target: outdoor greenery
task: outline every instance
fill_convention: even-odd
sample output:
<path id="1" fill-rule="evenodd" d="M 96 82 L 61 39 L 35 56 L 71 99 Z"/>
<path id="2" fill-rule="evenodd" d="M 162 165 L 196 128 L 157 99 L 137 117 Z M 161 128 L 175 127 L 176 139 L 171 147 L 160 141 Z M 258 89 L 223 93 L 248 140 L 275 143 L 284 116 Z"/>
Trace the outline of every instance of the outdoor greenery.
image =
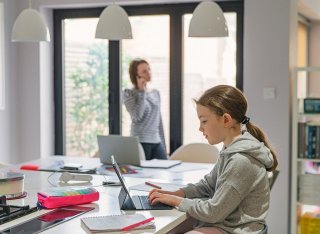
<path id="1" fill-rule="evenodd" d="M 71 108 L 68 108 L 71 123 L 67 123 L 72 126 L 73 131 L 67 136 L 67 148 L 80 155 L 86 156 L 90 156 L 94 155 L 97 149 L 97 134 L 107 134 L 108 126 L 108 86 L 109 82 L 108 75 L 108 45 L 105 43 L 93 44 L 89 49 L 89 54 L 85 66 L 80 66 L 73 72 L 69 78 L 73 84 L 73 97 L 71 103 Z"/>
<path id="2" fill-rule="evenodd" d="M 68 155 L 69 154 L 81 156 L 93 156 L 97 151 L 97 135 L 102 134 L 102 135 L 109 134 L 108 129 L 109 106 L 108 103 L 109 88 L 108 65 L 108 44 L 104 43 L 100 43 L 98 44 L 93 44 L 89 49 L 88 58 L 84 65 L 78 66 L 71 74 L 68 78 L 72 83 L 72 97 L 70 105 L 67 109 L 68 130 L 66 130 L 66 136 L 67 140 L 66 145 Z M 123 60 L 123 74 L 127 73 L 131 58 L 125 57 Z M 124 80 L 122 85 L 125 89 L 130 86 L 129 80 Z M 124 115 L 128 115 L 128 113 L 123 113 Z"/>

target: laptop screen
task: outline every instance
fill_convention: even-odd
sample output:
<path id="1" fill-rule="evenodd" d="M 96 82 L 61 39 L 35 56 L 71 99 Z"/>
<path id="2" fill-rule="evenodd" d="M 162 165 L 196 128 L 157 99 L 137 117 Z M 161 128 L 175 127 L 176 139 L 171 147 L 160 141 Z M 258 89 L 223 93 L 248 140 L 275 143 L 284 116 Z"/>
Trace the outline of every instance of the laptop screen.
<path id="1" fill-rule="evenodd" d="M 132 201 L 132 198 L 130 194 L 130 189 L 129 191 L 127 184 L 126 186 L 125 180 L 116 161 L 113 155 L 111 157 L 112 165 L 115 171 L 120 182 L 122 187 L 125 192 L 129 197 Z M 120 198 L 122 199 L 121 200 L 123 199 L 124 200 L 119 202 L 122 203 L 123 203 L 126 198 L 125 196 Z"/>
<path id="2" fill-rule="evenodd" d="M 137 137 L 130 136 L 110 135 L 104 136 L 99 134 L 97 137 L 98 142 L 99 150 L 100 161 L 104 164 L 112 164 L 110 156 L 113 154 L 119 164 L 126 164 L 140 166 L 140 156 L 144 159 L 144 152 L 141 146 Z"/>

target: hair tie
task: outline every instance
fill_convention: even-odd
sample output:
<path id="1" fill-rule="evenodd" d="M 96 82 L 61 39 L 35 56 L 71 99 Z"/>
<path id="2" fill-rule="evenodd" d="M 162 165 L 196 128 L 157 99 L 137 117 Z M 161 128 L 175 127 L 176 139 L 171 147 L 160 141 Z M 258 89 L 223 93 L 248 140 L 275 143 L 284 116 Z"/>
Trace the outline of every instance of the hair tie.
<path id="1" fill-rule="evenodd" d="M 244 117 L 241 123 L 245 125 L 249 123 L 250 119 L 249 117 L 245 116 Z"/>

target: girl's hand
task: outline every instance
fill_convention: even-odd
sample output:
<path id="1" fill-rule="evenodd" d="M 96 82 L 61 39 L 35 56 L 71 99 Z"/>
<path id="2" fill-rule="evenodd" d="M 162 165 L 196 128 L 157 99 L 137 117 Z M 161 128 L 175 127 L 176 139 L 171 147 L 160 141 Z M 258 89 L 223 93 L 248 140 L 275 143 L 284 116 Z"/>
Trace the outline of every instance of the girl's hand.
<path id="1" fill-rule="evenodd" d="M 149 195 L 149 199 L 152 206 L 153 205 L 159 202 L 165 204 L 172 206 L 178 206 L 181 202 L 183 199 L 184 198 L 174 195 L 162 193 L 158 191 L 155 191 Z"/>
<path id="2" fill-rule="evenodd" d="M 184 190 L 178 190 L 174 192 L 156 189 L 153 189 L 149 194 L 149 198 L 150 202 L 152 205 L 158 202 L 173 206 L 178 206 L 181 202 L 183 198 L 185 195 L 183 191 Z"/>
<path id="3" fill-rule="evenodd" d="M 185 196 L 185 195 L 184 191 L 180 189 L 176 191 L 169 191 L 157 189 L 154 189 L 149 192 L 149 197 L 150 197 L 152 193 L 157 192 L 165 194 L 173 195 L 184 198 Z"/>

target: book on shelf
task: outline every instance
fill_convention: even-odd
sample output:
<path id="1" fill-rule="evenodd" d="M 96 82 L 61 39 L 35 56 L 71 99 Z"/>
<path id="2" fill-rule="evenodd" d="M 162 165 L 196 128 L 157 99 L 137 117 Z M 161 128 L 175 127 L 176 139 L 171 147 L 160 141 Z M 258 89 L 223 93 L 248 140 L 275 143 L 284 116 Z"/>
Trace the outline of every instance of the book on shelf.
<path id="1" fill-rule="evenodd" d="M 300 229 L 300 234 L 306 234 L 315 233 L 319 233 L 320 227 L 320 213 L 318 212 L 306 212 L 301 216 Z"/>
<path id="2" fill-rule="evenodd" d="M 92 233 L 106 232 L 125 231 L 140 229 L 151 229 L 155 228 L 154 221 L 153 223 L 154 218 L 147 218 L 141 214 L 126 214 L 122 215 L 117 215 L 101 216 L 87 217 L 81 218 L 81 221 L 88 230 Z"/>
<path id="3" fill-rule="evenodd" d="M 303 174 L 298 176 L 298 201 L 301 203 L 311 205 L 320 205 L 320 195 L 319 197 L 320 191 L 320 175 L 318 174 Z"/>
<path id="4" fill-rule="evenodd" d="M 320 122 L 310 121 L 306 122 L 299 122 L 298 125 L 298 138 L 297 142 L 298 146 L 298 157 L 300 158 L 313 159 L 320 159 Z"/>

